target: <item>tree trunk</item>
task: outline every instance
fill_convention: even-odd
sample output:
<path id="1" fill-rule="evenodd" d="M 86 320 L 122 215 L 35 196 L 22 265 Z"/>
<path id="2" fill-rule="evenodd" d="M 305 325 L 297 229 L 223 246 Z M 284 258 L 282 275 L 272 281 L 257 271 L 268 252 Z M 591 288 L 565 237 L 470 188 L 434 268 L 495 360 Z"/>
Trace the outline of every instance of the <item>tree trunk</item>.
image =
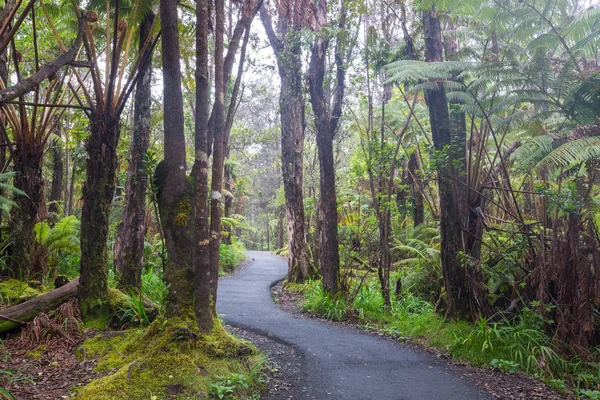
<path id="1" fill-rule="evenodd" d="M 190 321 L 196 321 L 194 305 L 195 286 L 194 255 L 195 242 L 193 232 L 191 188 L 186 178 L 186 159 L 183 104 L 181 81 L 177 0 L 161 0 L 160 5 L 160 15 L 162 27 L 162 49 L 164 104 L 164 160 L 156 167 L 155 180 L 158 191 L 158 202 L 168 255 L 164 276 L 169 289 L 166 301 L 166 318 L 180 318 Z"/>
<path id="2" fill-rule="evenodd" d="M 73 208 L 74 194 L 76 174 L 77 165 L 77 161 L 73 158 L 71 158 L 72 167 L 71 170 L 71 176 L 66 202 L 67 200 L 67 206 L 65 212 L 65 216 L 72 215 L 73 213 Z"/>
<path id="3" fill-rule="evenodd" d="M 424 204 L 419 181 L 417 177 L 418 171 L 420 170 L 419 161 L 416 152 L 412 153 L 409 159 L 408 164 L 409 175 L 408 175 L 412 193 L 413 201 L 413 223 L 414 227 L 416 227 L 424 222 Z"/>
<path id="4" fill-rule="evenodd" d="M 224 194 L 225 198 L 224 205 L 224 216 L 228 218 L 231 217 L 233 201 L 233 195 L 231 194 L 232 188 L 231 166 L 227 164 L 224 168 L 224 182 L 226 193 Z M 233 232 L 231 225 L 228 225 L 223 228 L 226 233 L 225 239 L 225 243 L 231 245 Z"/>
<path id="5" fill-rule="evenodd" d="M 57 215 L 60 211 L 58 204 L 62 199 L 64 180 L 63 150 L 59 139 L 55 139 L 52 146 L 53 160 L 53 167 L 51 191 L 50 191 L 48 211 Z M 64 202 L 63 207 L 64 209 Z"/>
<path id="6" fill-rule="evenodd" d="M 119 287 L 125 291 L 133 289 L 137 291 L 141 288 L 142 263 L 144 243 L 145 228 L 144 224 L 146 212 L 145 201 L 145 195 L 147 188 L 147 174 L 143 171 L 144 163 L 144 158 L 149 145 L 151 105 L 151 94 L 152 62 L 147 62 L 139 72 L 134 101 L 134 128 L 132 132 L 129 152 L 130 156 L 127 174 L 126 197 L 122 217 L 122 223 L 119 227 L 117 241 L 120 252 L 115 255 L 114 266 L 119 275 Z M 148 12 L 140 25 L 140 51 L 142 51 L 144 44 L 151 33 L 150 31 L 155 17 L 152 12 Z M 149 57 L 152 50 L 148 45 L 145 57 Z"/>
<path id="7" fill-rule="evenodd" d="M 107 245 L 110 207 L 115 189 L 115 181 L 117 166 L 117 148 L 120 132 L 120 120 L 118 116 L 111 115 L 107 117 L 104 112 L 99 113 L 94 110 L 90 119 L 90 136 L 86 145 L 87 154 L 86 173 L 86 180 L 83 189 L 83 200 L 80 237 L 81 245 L 79 300 L 79 306 L 84 319 L 89 320 L 106 318 L 109 311 L 106 301 L 108 286 Z"/>
<path id="8" fill-rule="evenodd" d="M 280 91 L 281 148 L 282 156 L 282 172 L 286 205 L 286 214 L 288 229 L 288 278 L 290 282 L 302 282 L 309 278 L 310 270 L 305 234 L 305 224 L 302 186 L 303 176 L 303 156 L 305 117 L 305 104 L 302 89 L 302 63 L 301 58 L 302 52 L 298 29 L 291 27 L 287 17 L 282 14 L 279 18 L 279 35 L 282 39 L 278 38 L 273 30 L 270 19 L 264 7 L 260 9 L 261 18 L 276 57 L 281 84 Z"/>
<path id="9" fill-rule="evenodd" d="M 284 225 L 285 212 L 284 207 L 281 207 L 278 217 L 277 241 L 277 245 L 278 249 L 282 249 L 284 246 L 284 234 L 285 230 Z"/>
<path id="10" fill-rule="evenodd" d="M 9 223 L 12 241 L 9 250 L 10 258 L 9 268 L 13 277 L 20 279 L 41 278 L 40 274 L 44 272 L 45 266 L 43 258 L 39 256 L 40 247 L 36 240 L 34 230 L 35 224 L 46 216 L 44 188 L 44 182 L 42 174 L 42 166 L 43 150 L 37 146 L 29 146 L 21 140 L 15 148 L 14 170 L 15 170 L 14 186 L 23 191 L 26 195 L 16 195 L 14 199 L 17 205 L 11 211 L 11 217 Z"/>
<path id="11" fill-rule="evenodd" d="M 447 154 L 446 161 L 438 166 L 438 179 L 440 202 L 441 256 L 444 281 L 447 299 L 447 317 L 471 319 L 470 296 L 466 279 L 466 271 L 457 255 L 464 250 L 462 245 L 463 225 L 463 205 L 461 201 L 465 199 L 461 194 L 465 187 L 459 184 L 465 178 L 457 164 L 464 163 L 465 148 L 453 138 L 450 123 L 450 118 L 444 85 L 440 81 L 436 88 L 426 93 L 425 98 L 429 111 L 431 127 L 435 150 Z M 440 23 L 439 19 L 434 8 L 423 13 L 423 23 L 425 39 L 425 57 L 427 62 L 441 62 L 443 46 Z"/>
<path id="12" fill-rule="evenodd" d="M 333 143 L 334 136 L 341 113 L 341 103 L 343 99 L 345 71 L 339 48 L 339 38 L 337 45 L 335 55 L 337 71 L 334 101 L 331 107 L 324 91 L 324 82 L 327 50 L 329 46 L 329 40 L 324 37 L 318 37 L 313 45 L 309 70 L 309 85 L 310 99 L 315 118 L 317 151 L 318 149 L 320 184 L 320 213 L 322 217 L 321 228 L 320 259 L 324 290 L 332 294 L 338 293 L 339 287 L 338 283 L 339 267 L 339 250 L 337 226 L 337 203 Z M 327 22 L 327 5 L 325 1 L 317 1 L 315 6 L 318 23 L 324 27 Z M 341 26 L 343 28 L 345 16 L 345 8 L 342 8 Z"/>
<path id="13" fill-rule="evenodd" d="M 225 94 L 223 62 L 224 50 L 224 22 L 225 18 L 224 7 L 224 0 L 215 0 L 215 42 L 214 46 L 215 52 L 214 58 L 215 66 L 215 96 L 214 129 L 212 171 L 210 205 L 210 231 L 209 248 L 210 262 L 211 292 L 213 312 L 216 316 L 216 308 L 220 253 L 222 222 L 222 197 L 224 158 L 224 135 L 225 121 L 224 98 Z"/>
<path id="14" fill-rule="evenodd" d="M 209 0 L 198 0 L 196 4 L 196 18 L 197 22 L 196 39 L 196 104 L 195 127 L 195 160 L 192 172 L 195 181 L 194 206 L 194 220 L 196 243 L 194 260 L 195 276 L 195 311 L 200 331 L 207 333 L 211 331 L 213 326 L 213 317 L 211 305 L 211 270 L 209 254 L 209 245 L 210 237 L 209 233 L 208 178 L 208 128 L 209 88 L 208 23 L 201 23 L 209 21 Z"/>

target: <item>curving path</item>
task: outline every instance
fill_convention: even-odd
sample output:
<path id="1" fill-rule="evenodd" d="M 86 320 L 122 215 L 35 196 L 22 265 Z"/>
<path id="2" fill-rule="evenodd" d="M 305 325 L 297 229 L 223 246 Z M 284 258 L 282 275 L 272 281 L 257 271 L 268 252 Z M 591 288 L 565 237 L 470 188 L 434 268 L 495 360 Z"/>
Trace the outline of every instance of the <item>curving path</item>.
<path id="1" fill-rule="evenodd" d="M 315 320 L 298 317 L 280 310 L 273 302 L 270 289 L 273 284 L 285 276 L 287 271 L 287 262 L 283 259 L 265 252 L 247 252 L 251 261 L 239 274 L 219 280 L 217 311 L 227 323 L 275 338 L 297 349 L 303 356 L 302 377 L 294 392 L 294 399 L 411 400 L 459 400 L 492 399 L 488 395 L 480 391 L 457 373 L 456 369 L 428 354 L 409 348 L 389 339 L 376 337 L 359 330 Z"/>

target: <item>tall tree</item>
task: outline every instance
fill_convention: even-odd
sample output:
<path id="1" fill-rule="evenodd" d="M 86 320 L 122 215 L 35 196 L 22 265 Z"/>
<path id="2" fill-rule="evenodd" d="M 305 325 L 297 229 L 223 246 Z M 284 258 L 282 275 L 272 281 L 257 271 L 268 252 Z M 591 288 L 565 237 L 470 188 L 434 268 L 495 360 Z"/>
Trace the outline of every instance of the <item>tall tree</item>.
<path id="1" fill-rule="evenodd" d="M 110 207 L 114 193 L 118 158 L 117 153 L 117 146 L 120 137 L 121 115 L 140 75 L 140 69 L 150 60 L 145 49 L 139 53 L 129 73 L 125 78 L 125 66 L 128 62 L 131 40 L 134 31 L 133 24 L 128 23 L 127 19 L 121 17 L 121 5 L 118 0 L 113 6 L 107 2 L 106 22 L 105 75 L 101 76 L 93 31 L 87 27 L 84 44 L 89 63 L 94 67 L 90 69 L 91 92 L 81 85 L 86 100 L 90 109 L 88 116 L 90 120 L 90 134 L 86 144 L 86 178 L 83 188 L 83 200 L 81 222 L 81 260 L 80 265 L 79 306 L 85 319 L 104 318 L 108 311 L 107 297 L 108 283 L 107 244 Z M 153 49 L 157 39 L 148 38 L 143 47 Z M 140 4 L 134 6 L 130 18 L 134 20 Z"/>
<path id="2" fill-rule="evenodd" d="M 325 95 L 331 91 L 329 87 L 325 87 L 324 80 L 326 73 L 326 61 L 330 38 L 320 35 L 316 38 L 313 44 L 308 74 L 310 100 L 315 117 L 316 133 L 316 139 L 320 168 L 319 172 L 320 180 L 320 213 L 323 219 L 321 222 L 320 253 L 321 272 L 323 277 L 323 288 L 330 293 L 336 293 L 339 289 L 338 281 L 339 269 L 339 250 L 337 226 L 338 222 L 333 141 L 342 112 L 342 105 L 345 87 L 345 74 L 347 61 L 351 54 L 350 50 L 345 55 L 342 39 L 346 23 L 346 12 L 345 1 L 342 0 L 338 25 L 339 32 L 335 44 L 334 54 L 336 78 L 332 101 Z M 316 28 L 321 30 L 327 26 L 327 0 L 318 0 L 314 3 L 317 24 Z"/>
<path id="3" fill-rule="evenodd" d="M 308 278 L 311 272 L 311 268 L 308 256 L 305 232 L 304 204 L 302 188 L 303 174 L 303 155 L 305 120 L 305 102 L 302 87 L 302 51 L 299 31 L 311 17 L 308 11 L 312 9 L 310 2 L 303 0 L 281 2 L 277 20 L 277 34 L 273 27 L 272 21 L 265 7 L 260 9 L 260 14 L 263 25 L 272 48 L 275 54 L 281 83 L 280 95 L 281 142 L 282 172 L 286 205 L 286 214 L 288 226 L 288 279 L 292 282 L 300 282 Z"/>
<path id="4" fill-rule="evenodd" d="M 444 83 L 438 81 L 434 88 L 425 94 L 425 98 L 429 111 L 431 128 L 434 146 L 436 151 L 444 155 L 438 166 L 438 178 L 440 205 L 441 253 L 443 275 L 447 299 L 447 317 L 471 319 L 470 294 L 466 273 L 458 254 L 463 251 L 463 217 L 465 213 L 464 193 L 465 189 L 461 183 L 464 179 L 464 169 L 465 153 L 464 140 L 454 137 L 453 132 L 461 130 L 451 128 L 451 122 Z M 423 26 L 425 41 L 425 61 L 430 62 L 443 62 L 443 45 L 440 21 L 436 9 L 432 8 L 423 12 Z"/>
<path id="5" fill-rule="evenodd" d="M 117 238 L 118 249 L 115 253 L 115 268 L 119 274 L 119 285 L 124 289 L 139 289 L 141 285 L 142 263 L 145 230 L 144 223 L 146 211 L 145 205 L 147 185 L 147 174 L 143 171 L 144 163 L 144 158 L 148 149 L 150 133 L 152 64 L 148 61 L 140 70 L 134 98 L 134 113 L 133 118 L 134 126 L 131 134 L 128 165 L 125 203 L 122 216 L 122 223 L 119 228 Z M 139 52 L 147 52 L 143 56 L 149 59 L 151 55 L 151 48 L 145 45 L 151 36 L 151 30 L 155 16 L 150 10 L 144 17 L 140 25 L 139 40 Z"/>
<path id="6" fill-rule="evenodd" d="M 212 285 L 216 284 L 210 279 L 212 274 L 209 255 L 210 250 L 209 219 L 208 188 L 208 122 L 209 100 L 209 47 L 208 40 L 209 4 L 208 0 L 198 0 L 196 4 L 196 68 L 195 75 L 196 91 L 195 136 L 195 160 L 192 172 L 195 182 L 194 217 L 196 244 L 194 257 L 195 281 L 195 310 L 201 331 L 209 332 L 212 328 L 212 312 L 211 305 Z"/>

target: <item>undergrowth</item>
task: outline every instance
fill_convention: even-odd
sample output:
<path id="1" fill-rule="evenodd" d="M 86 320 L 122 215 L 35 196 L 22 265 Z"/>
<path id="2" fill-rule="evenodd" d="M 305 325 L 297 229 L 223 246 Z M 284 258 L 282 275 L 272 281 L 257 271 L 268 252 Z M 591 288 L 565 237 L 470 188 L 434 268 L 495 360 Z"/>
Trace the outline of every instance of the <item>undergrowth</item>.
<path id="1" fill-rule="evenodd" d="M 598 398 L 600 385 L 600 365 L 597 361 L 600 355 L 600 349 L 595 349 L 596 362 L 564 357 L 551 338 L 544 332 L 544 325 L 553 323 L 543 319 L 535 310 L 540 304 L 533 304 L 522 309 L 520 313 L 501 318 L 494 322 L 482 318 L 475 324 L 463 321 L 448 321 L 435 312 L 432 304 L 405 290 L 397 298 L 393 295 L 391 307 L 385 309 L 377 278 L 352 283 L 346 294 L 333 297 L 323 291 L 321 281 L 310 281 L 302 285 L 287 284 L 286 289 L 303 294 L 302 308 L 331 320 L 356 319 L 365 329 L 378 330 L 402 339 L 409 338 L 428 347 L 434 347 L 446 353 L 455 359 L 478 366 L 490 367 L 511 373 L 522 372 L 541 379 L 558 391 L 564 391 L 567 385 L 571 385 L 580 398 Z"/>
<path id="2" fill-rule="evenodd" d="M 220 275 L 224 275 L 232 272 L 236 269 L 238 265 L 246 259 L 245 250 L 243 243 L 235 238 L 233 238 L 232 244 L 221 243 L 220 250 Z"/>

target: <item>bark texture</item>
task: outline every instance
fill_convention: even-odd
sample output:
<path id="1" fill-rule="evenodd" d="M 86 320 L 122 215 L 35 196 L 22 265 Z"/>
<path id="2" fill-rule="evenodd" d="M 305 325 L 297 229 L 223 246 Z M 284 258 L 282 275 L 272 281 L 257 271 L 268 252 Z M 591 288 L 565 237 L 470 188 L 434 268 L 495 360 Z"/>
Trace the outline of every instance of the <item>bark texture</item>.
<path id="1" fill-rule="evenodd" d="M 120 133 L 119 116 L 111 115 L 106 116 L 104 112 L 93 111 L 90 120 L 90 136 L 86 145 L 86 149 L 88 157 L 86 164 L 86 179 L 83 189 L 83 200 L 80 237 L 81 245 L 80 276 L 80 284 L 78 298 L 81 311 L 85 319 L 105 318 L 109 312 L 106 300 L 108 290 L 107 245 L 110 207 L 115 189 L 115 179 L 117 167 L 117 145 Z"/>
<path id="2" fill-rule="evenodd" d="M 131 135 L 127 176 L 125 203 L 122 216 L 122 223 L 119 228 L 117 239 L 118 249 L 115 255 L 114 265 L 119 275 L 119 286 L 124 290 L 139 290 L 141 286 L 142 264 L 144 244 L 144 239 L 146 228 L 144 224 L 146 212 L 145 201 L 145 195 L 147 188 L 147 174 L 143 171 L 144 163 L 144 157 L 148 149 L 150 130 L 152 65 L 150 61 L 140 68 L 134 100 L 134 128 Z M 150 31 L 155 17 L 150 11 L 144 18 L 140 27 L 140 52 L 144 51 L 144 44 L 150 35 Z M 145 50 L 147 54 L 141 57 L 149 57 L 152 50 L 149 46 Z"/>
<path id="3" fill-rule="evenodd" d="M 177 5 L 177 0 L 161 0 L 160 5 L 160 15 L 162 27 L 162 49 L 164 104 L 164 159 L 156 168 L 155 179 L 158 190 L 159 209 L 168 253 L 168 258 L 164 274 L 166 282 L 170 285 L 166 301 L 166 318 L 180 317 L 191 321 L 195 320 L 194 303 L 194 286 L 195 278 L 193 258 L 194 241 L 193 230 L 191 188 L 186 178 L 183 100 L 181 85 L 180 56 Z"/>
<path id="4" fill-rule="evenodd" d="M 260 10 L 261 19 L 272 47 L 276 56 L 281 85 L 280 92 L 280 105 L 282 172 L 286 205 L 286 211 L 289 255 L 288 260 L 288 279 L 292 282 L 301 282 L 309 278 L 310 268 L 305 235 L 305 223 L 302 184 L 303 178 L 303 156 L 305 117 L 305 104 L 302 89 L 302 52 L 299 34 L 299 29 L 291 24 L 287 16 L 281 15 L 278 20 L 278 35 L 273 29 L 271 20 L 263 6 Z"/>
<path id="5" fill-rule="evenodd" d="M 43 260 L 39 255 L 40 247 L 37 243 L 34 231 L 35 224 L 46 216 L 46 204 L 44 190 L 44 180 L 42 174 L 42 166 L 43 150 L 35 143 L 28 143 L 21 134 L 14 152 L 15 159 L 13 163 L 15 172 L 14 186 L 23 191 L 26 195 L 16 195 L 14 200 L 18 206 L 12 208 L 9 224 L 12 242 L 9 248 L 10 257 L 9 262 L 10 273 L 14 277 L 20 279 L 39 278 L 45 267 Z"/>
<path id="6" fill-rule="evenodd" d="M 48 211 L 56 214 L 60 213 L 60 208 L 57 203 L 61 202 L 63 193 L 64 179 L 64 171 L 65 169 L 63 159 L 63 150 L 59 139 L 55 139 L 52 144 L 53 166 L 51 190 L 48 200 L 49 204 Z"/>
<path id="7" fill-rule="evenodd" d="M 196 245 L 194 257 L 195 281 L 195 310 L 200 330 L 209 333 L 213 325 L 211 305 L 211 274 L 209 254 L 209 238 L 208 173 L 208 120 L 209 98 L 208 33 L 209 5 L 208 0 L 197 0 L 196 7 L 197 30 L 196 35 L 196 69 L 195 73 L 196 83 L 195 148 L 195 160 L 192 172 L 195 181 L 194 206 L 194 220 Z"/>

